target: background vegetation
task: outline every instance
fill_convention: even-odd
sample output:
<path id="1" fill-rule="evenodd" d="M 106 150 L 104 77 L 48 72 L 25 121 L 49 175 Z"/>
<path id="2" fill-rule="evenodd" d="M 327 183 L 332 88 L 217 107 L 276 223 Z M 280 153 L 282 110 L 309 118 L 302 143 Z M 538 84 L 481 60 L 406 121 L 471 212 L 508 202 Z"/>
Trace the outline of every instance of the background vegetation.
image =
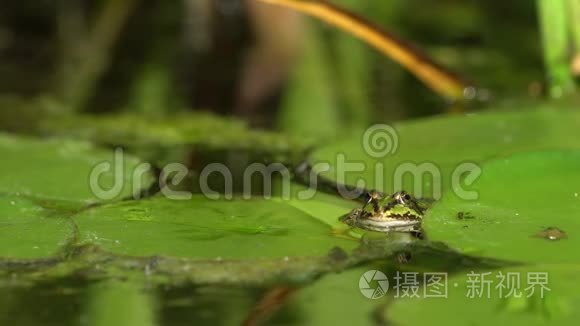
<path id="1" fill-rule="evenodd" d="M 580 145 L 577 82 L 580 71 L 580 2 L 576 0 L 501 1 L 411 0 L 337 0 L 333 2 L 363 16 L 424 50 L 428 56 L 471 81 L 467 101 L 449 101 L 432 92 L 409 72 L 354 37 L 294 11 L 256 1 L 200 0 L 167 1 L 111 0 L 21 1 L 0 3 L 0 289 L 0 322 L 12 325 L 46 324 L 137 325 L 209 323 L 214 324 L 416 324 L 440 322 L 450 324 L 570 324 L 577 319 L 579 258 L 577 252 Z M 345 230 L 338 218 L 359 204 L 321 193 L 309 201 L 261 198 L 258 179 L 255 199 L 211 200 L 199 194 L 199 173 L 207 163 L 222 162 L 234 172 L 235 190 L 240 190 L 241 171 L 252 162 L 282 162 L 292 167 L 307 157 L 313 162 L 329 161 L 335 165 L 325 176 L 334 179 L 336 154 L 367 163 L 368 169 L 348 176 L 350 184 L 361 178 L 374 187 L 377 161 L 383 164 L 386 177 L 402 162 L 432 162 L 442 170 L 443 198 L 424 216 L 425 240 L 411 242 L 403 235 L 377 235 Z M 449 273 L 449 297 L 437 301 L 395 297 L 392 291 L 379 300 L 368 300 L 359 293 L 359 278 L 368 269 L 379 269 L 391 278 L 401 271 Z M 550 277 L 548 296 L 466 299 L 467 272 L 500 273 L 547 272 Z M 114 161 L 114 147 L 126 149 L 125 171 L 132 171 L 142 163 L 150 163 L 154 172 L 145 176 L 137 190 L 128 187 L 136 178 L 125 173 L 123 190 L 113 200 L 100 200 L 88 187 L 88 175 L 96 164 Z M 401 143 L 398 153 L 378 160 L 364 153 L 360 141 L 365 128 L 374 123 L 395 124 Z M 184 163 L 191 169 L 187 179 L 174 187 L 195 192 L 190 200 L 173 201 L 158 195 L 159 168 L 170 162 Z M 449 180 L 453 168 L 466 160 L 480 165 L 485 173 L 471 188 L 480 194 L 478 201 L 468 202 L 455 198 Z M 432 195 L 434 180 L 422 180 L 424 193 Z M 110 187 L 116 180 L 108 173 L 101 183 Z M 398 191 L 387 181 L 383 191 Z M 405 180 L 405 188 L 412 188 L 412 180 Z M 295 183 L 293 192 L 304 188 Z"/>

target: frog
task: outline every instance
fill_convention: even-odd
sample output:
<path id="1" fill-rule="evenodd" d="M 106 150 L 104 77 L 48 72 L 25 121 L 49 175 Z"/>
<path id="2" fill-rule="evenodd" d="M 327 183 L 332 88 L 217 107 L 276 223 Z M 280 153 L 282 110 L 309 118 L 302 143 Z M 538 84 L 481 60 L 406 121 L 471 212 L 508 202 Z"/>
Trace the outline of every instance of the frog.
<path id="1" fill-rule="evenodd" d="M 402 190 L 389 195 L 384 194 L 376 191 L 372 191 L 367 194 L 367 200 L 361 208 L 355 208 L 349 213 L 340 218 L 342 222 L 350 226 L 372 231 L 383 232 L 399 231 L 400 232 L 411 232 L 419 230 L 426 207 L 406 191 Z"/>

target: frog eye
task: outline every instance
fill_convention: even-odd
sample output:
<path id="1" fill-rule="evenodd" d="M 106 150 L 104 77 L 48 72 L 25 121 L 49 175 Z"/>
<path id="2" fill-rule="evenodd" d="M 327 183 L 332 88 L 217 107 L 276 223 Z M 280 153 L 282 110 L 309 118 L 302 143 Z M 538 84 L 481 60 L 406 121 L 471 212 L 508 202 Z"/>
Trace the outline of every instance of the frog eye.
<path id="1" fill-rule="evenodd" d="M 408 194 L 404 194 L 403 199 L 409 201 L 407 200 L 411 200 L 411 196 Z"/>

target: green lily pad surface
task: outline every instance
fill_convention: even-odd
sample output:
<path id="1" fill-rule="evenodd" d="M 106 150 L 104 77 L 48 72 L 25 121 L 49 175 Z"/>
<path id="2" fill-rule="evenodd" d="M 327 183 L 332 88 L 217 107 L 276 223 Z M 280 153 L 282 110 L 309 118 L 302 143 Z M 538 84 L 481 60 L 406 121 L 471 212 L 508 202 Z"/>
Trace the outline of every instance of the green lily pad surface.
<path id="1" fill-rule="evenodd" d="M 490 159 L 520 152 L 543 150 L 576 149 L 580 148 L 580 115 L 578 111 L 537 109 L 524 112 L 489 112 L 451 117 L 438 117 L 397 124 L 392 127 L 377 126 L 365 134 L 365 129 L 349 135 L 345 139 L 321 148 L 312 154 L 312 163 L 329 163 L 331 169 L 322 175 L 353 185 L 359 182 L 368 188 L 382 189 L 387 192 L 397 191 L 402 188 L 418 196 L 437 197 L 450 187 L 454 171 L 459 175 L 463 174 L 460 164 L 465 163 L 473 163 L 480 164 Z M 348 167 L 347 162 L 356 164 Z M 473 171 L 467 164 L 467 171 Z"/>
<path id="2" fill-rule="evenodd" d="M 17 196 L 12 196 L 0 195 L 0 257 L 12 259 L 16 258 L 23 259 L 43 258 L 55 255 L 66 243 L 73 235 L 73 226 L 69 219 L 58 216 L 49 216 L 46 210 L 29 199 Z"/>
<path id="3" fill-rule="evenodd" d="M 541 263 L 553 262 L 564 263 L 578 260 L 580 255 L 577 249 L 580 245 L 578 213 L 580 209 L 580 151 L 569 152 L 545 152 L 521 154 L 493 161 L 483 166 L 483 173 L 473 189 L 479 193 L 479 199 L 469 201 L 461 198 L 461 193 L 449 193 L 426 214 L 424 226 L 429 239 L 444 242 L 467 253 L 513 261 Z"/>
<path id="4" fill-rule="evenodd" d="M 289 198 L 273 197 L 272 200 L 292 206 L 299 210 L 328 225 L 334 229 L 343 229 L 346 225 L 338 218 L 348 213 L 353 209 L 361 206 L 360 202 L 344 200 L 338 196 L 329 194 L 314 190 L 298 184 L 292 183 L 291 186 L 292 194 Z"/>
<path id="5" fill-rule="evenodd" d="M 154 255 L 193 258 L 231 259 L 238 258 L 265 258 L 295 256 L 315 256 L 326 255 L 331 248 L 338 246 L 348 249 L 357 245 L 356 241 L 338 238 L 333 235 L 329 226 L 313 218 L 305 212 L 279 201 L 257 200 L 214 201 L 201 196 L 195 196 L 188 200 L 173 200 L 159 197 L 138 201 L 120 202 L 87 210 L 75 216 L 74 219 L 79 228 L 82 242 L 96 244 L 109 251 L 120 254 L 145 256 Z"/>
<path id="6" fill-rule="evenodd" d="M 89 203 L 118 199 L 137 194 L 152 183 L 152 178 L 148 166 L 126 153 L 97 149 L 86 143 L 72 141 L 42 140 L 4 135 L 0 135 L 0 149 L 2 156 L 0 163 L 0 168 L 3 172 L 0 176 L 0 193 L 23 195 L 41 199 L 67 202 L 82 205 Z M 134 173 L 140 171 L 140 182 L 133 182 L 139 179 L 134 177 Z M 91 188 L 91 178 L 95 186 Z M 102 173 L 97 173 L 100 166 Z M 116 184 L 118 189 L 113 188 Z"/>
<path id="7" fill-rule="evenodd" d="M 575 280 L 578 273 L 580 190 L 580 112 L 536 110 L 523 112 L 500 112 L 429 119 L 395 125 L 391 152 L 379 156 L 362 141 L 363 131 L 342 142 L 322 147 L 313 154 L 313 163 L 328 161 L 332 169 L 325 175 L 334 178 L 347 163 L 362 163 L 361 171 L 346 173 L 346 184 L 363 180 L 366 187 L 389 191 L 404 189 L 420 197 L 433 195 L 440 187 L 442 197 L 427 212 L 423 221 L 427 241 L 416 242 L 407 235 L 362 234 L 359 239 L 347 234 L 338 218 L 361 204 L 319 192 L 308 199 L 298 199 L 303 187 L 292 188 L 292 200 L 281 197 L 224 200 L 213 200 L 200 195 L 171 199 L 158 195 L 145 198 L 129 198 L 150 185 L 148 176 L 135 185 L 133 172 L 141 166 L 140 160 L 126 156 L 122 163 L 115 162 L 115 151 L 100 149 L 74 141 L 39 140 L 0 136 L 1 167 L 5 172 L 0 177 L 0 265 L 3 276 L 18 272 L 20 284 L 59 281 L 74 276 L 82 280 L 103 281 L 113 287 L 92 287 L 93 299 L 85 311 L 98 317 L 106 313 L 106 301 L 129 293 L 134 304 L 151 308 L 152 313 L 139 322 L 147 324 L 158 319 L 153 309 L 167 304 L 160 293 L 150 292 L 143 297 L 140 286 L 151 288 L 193 286 L 294 286 L 292 295 L 273 313 L 272 324 L 287 322 L 287 316 L 294 316 L 291 322 L 320 324 L 337 323 L 414 325 L 421 324 L 521 324 L 570 323 L 578 318 L 575 308 L 580 302 Z M 238 149 L 262 147 L 260 140 L 272 143 L 264 148 L 278 155 L 294 146 L 289 142 L 251 133 L 236 139 L 246 132 L 243 126 L 216 140 L 211 133 L 228 126 L 201 131 L 168 120 L 157 123 L 144 119 L 137 126 L 113 134 L 115 118 L 107 117 L 97 120 L 94 129 L 78 127 L 78 137 L 105 143 L 126 142 L 154 143 L 162 148 L 180 145 Z M 526 291 L 528 272 L 548 275 L 546 297 L 514 298 L 468 298 L 468 285 L 474 274 L 491 273 L 493 294 L 499 273 L 517 273 L 522 277 L 519 290 Z M 400 298 L 395 296 L 393 274 L 403 271 L 448 273 L 446 298 Z M 392 283 L 378 300 L 362 296 L 360 276 L 373 269 L 382 270 Z M 108 170 L 98 181 L 104 190 L 120 182 L 123 187 L 114 197 L 103 198 L 91 190 L 90 172 L 103 164 L 122 167 L 120 177 Z M 224 316 L 237 308 L 236 320 L 252 314 L 261 301 L 258 291 L 234 309 L 222 304 Z M 411 173 L 418 164 L 432 164 L 423 170 L 436 173 L 415 184 L 408 174 L 397 185 L 397 169 L 406 164 Z M 474 181 L 464 172 L 456 174 L 458 165 L 469 162 L 482 172 Z M 136 284 L 115 294 L 116 281 L 127 280 Z M 141 317 L 129 301 L 127 318 Z M 194 305 L 210 298 L 200 294 Z M 421 295 L 425 284 L 417 283 Z M 4 284 L 15 281 L 4 276 Z"/>

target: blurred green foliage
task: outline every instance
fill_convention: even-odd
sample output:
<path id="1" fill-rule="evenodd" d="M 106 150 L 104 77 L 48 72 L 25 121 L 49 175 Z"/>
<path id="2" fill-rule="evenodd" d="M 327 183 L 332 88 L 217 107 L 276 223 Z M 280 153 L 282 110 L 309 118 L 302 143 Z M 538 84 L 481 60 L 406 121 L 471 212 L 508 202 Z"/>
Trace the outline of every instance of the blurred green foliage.
<path id="1" fill-rule="evenodd" d="M 37 324 L 48 321 L 98 325 L 117 323 L 141 325 L 176 322 L 239 323 L 255 314 L 276 312 L 272 323 L 431 323 L 436 320 L 449 323 L 534 323 L 571 321 L 578 296 L 573 280 L 578 270 L 574 256 L 577 204 L 578 125 L 577 98 L 539 104 L 533 101 L 546 93 L 537 10 L 534 1 L 336 0 L 426 51 L 429 55 L 475 82 L 480 92 L 467 109 L 473 111 L 496 100 L 507 105 L 488 105 L 490 112 L 432 118 L 396 123 L 402 147 L 387 158 L 371 158 L 360 146 L 364 128 L 375 122 L 385 123 L 450 111 L 450 105 L 429 91 L 410 74 L 353 37 L 308 18 L 302 21 L 304 46 L 281 84 L 272 86 L 252 112 L 239 111 L 238 92 L 245 55 L 254 44 L 243 2 L 209 1 L 193 10 L 182 2 L 157 0 L 37 1 L 3 2 L 0 14 L 0 130 L 62 140 L 43 140 L 14 135 L 0 135 L 0 270 L 0 324 Z M 442 170 L 444 197 L 424 218 L 430 240 L 412 242 L 409 235 L 348 234 L 338 218 L 357 205 L 353 202 L 321 194 L 308 201 L 293 198 L 210 200 L 195 194 L 190 200 L 175 201 L 148 195 L 160 165 L 178 161 L 197 174 L 205 161 L 221 154 L 232 170 L 243 167 L 243 154 L 257 154 L 256 161 L 296 164 L 313 149 L 313 162 L 328 161 L 333 168 L 326 176 L 335 177 L 338 155 L 367 164 L 367 170 L 349 175 L 348 183 L 364 180 L 368 186 L 394 192 L 390 178 L 381 188 L 374 176 L 391 176 L 396 164 L 433 162 Z M 453 301 L 402 300 L 394 302 L 393 291 L 379 301 L 363 299 L 358 290 L 360 275 L 368 269 L 379 269 L 391 275 L 400 270 L 446 272 L 454 282 L 464 282 L 463 271 L 524 271 L 523 262 L 556 277 L 549 300 L 492 300 L 475 304 L 453 288 Z M 104 202 L 88 189 L 88 176 L 96 164 L 114 161 L 114 152 L 106 147 L 123 147 L 136 156 L 125 157 L 124 171 L 132 171 L 145 161 L 157 165 L 138 189 L 123 188 L 118 197 Z M 452 197 L 449 176 L 456 165 L 467 160 L 488 169 L 477 189 L 482 200 L 468 204 Z M 563 228 L 572 238 L 555 243 L 534 234 L 551 225 Z M 553 62 L 549 52 L 554 50 L 557 69 L 562 67 L 563 44 L 553 49 L 549 40 L 544 48 L 549 73 Z M 296 295 L 273 302 L 261 301 L 278 287 L 288 287 Z M 420 184 L 428 195 L 439 180 L 429 179 Z M 563 15 L 562 9 L 555 15 L 541 10 L 545 22 Z M 105 188 L 119 181 L 109 174 L 102 179 Z M 281 132 L 257 130 L 254 123 Z M 134 182 L 130 173 L 123 176 L 125 185 Z M 554 36 L 544 24 L 544 40 Z"/>
<path id="2" fill-rule="evenodd" d="M 164 114 L 202 105 L 208 109 L 223 112 L 223 108 L 205 105 L 208 97 L 215 97 L 215 103 L 226 103 L 223 97 L 230 98 L 231 107 L 225 111 L 234 112 L 236 93 L 229 84 L 235 83 L 244 50 L 252 39 L 242 32 L 213 40 L 216 50 L 194 51 L 179 39 L 188 38 L 190 33 L 198 33 L 197 38 L 206 39 L 220 36 L 225 25 L 215 25 L 193 31 L 178 28 L 185 18 L 177 14 L 185 9 L 177 2 L 137 2 L 125 17 L 108 8 L 109 1 L 78 5 L 65 1 L 58 4 L 24 1 L 7 5 L 0 15 L 0 93 L 31 95 L 49 94 L 57 86 L 66 91 L 81 87 L 91 91 L 89 102 L 80 109 L 94 112 L 132 110 L 146 114 Z M 297 133 L 317 134 L 331 136 L 345 129 L 360 127 L 375 121 L 393 120 L 444 112 L 448 106 L 403 70 L 361 42 L 311 19 L 306 19 L 305 50 L 284 88 L 280 90 L 282 101 L 265 101 L 261 110 L 282 112 L 278 117 L 266 113 L 270 120 L 265 126 L 279 125 L 287 130 L 296 128 Z M 529 1 L 507 2 L 503 1 L 471 2 L 421 0 L 367 1 L 342 0 L 337 2 L 379 24 L 389 31 L 424 49 L 436 59 L 490 91 L 495 98 L 527 97 L 530 85 L 543 84 L 542 55 L 534 3 Z M 237 24 L 240 30 L 247 28 L 239 16 L 245 14 L 242 7 L 217 7 L 214 12 L 183 13 L 202 22 L 213 14 L 222 23 Z M 240 48 L 230 52 L 234 63 L 214 72 L 218 75 L 211 77 L 196 74 L 196 63 L 212 63 L 211 55 L 217 60 L 228 47 Z M 101 72 L 85 75 L 83 65 L 92 60 L 101 60 Z M 116 23 L 116 29 L 105 33 L 91 27 L 109 20 Z M 79 57 L 76 47 L 104 45 Z M 201 90 L 205 92 L 203 102 L 193 97 Z M 75 22 L 81 27 L 74 31 L 66 27 Z M 321 121 L 323 116 L 326 123 L 308 125 L 308 121 Z M 70 105 L 63 105 L 62 110 L 70 110 Z"/>

